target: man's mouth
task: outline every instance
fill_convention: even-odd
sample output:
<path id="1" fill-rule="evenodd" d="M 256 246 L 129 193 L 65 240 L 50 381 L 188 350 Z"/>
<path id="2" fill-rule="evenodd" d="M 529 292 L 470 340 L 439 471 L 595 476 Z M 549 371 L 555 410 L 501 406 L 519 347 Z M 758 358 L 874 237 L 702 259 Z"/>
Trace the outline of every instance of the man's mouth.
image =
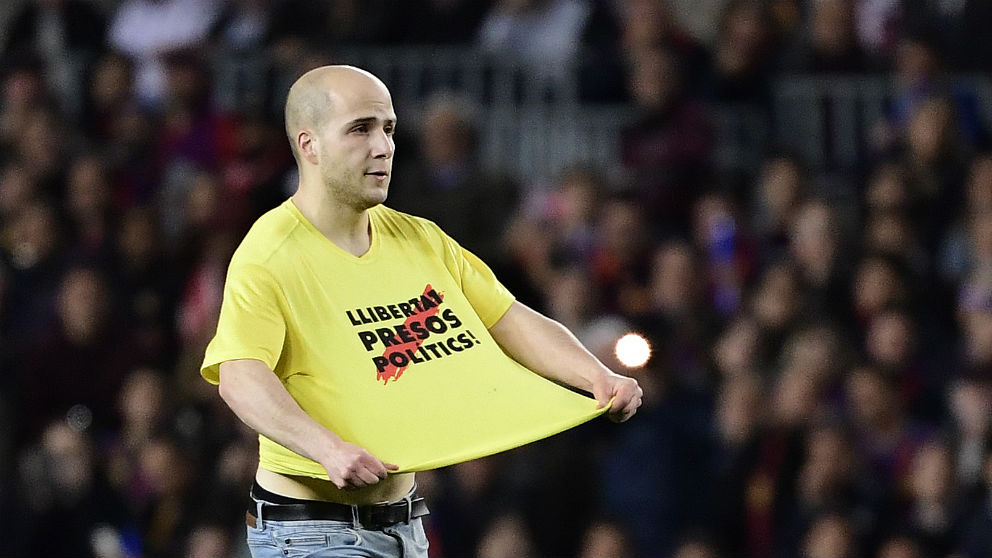
<path id="1" fill-rule="evenodd" d="M 364 174 L 368 175 L 373 176 L 381 180 L 386 178 L 389 174 L 385 171 L 371 171 Z"/>

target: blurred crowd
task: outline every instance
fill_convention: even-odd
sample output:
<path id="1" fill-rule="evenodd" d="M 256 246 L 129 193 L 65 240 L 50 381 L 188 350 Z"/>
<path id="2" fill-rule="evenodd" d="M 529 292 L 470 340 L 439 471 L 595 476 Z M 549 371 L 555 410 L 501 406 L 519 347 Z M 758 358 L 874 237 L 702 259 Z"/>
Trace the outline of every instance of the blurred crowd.
<path id="1" fill-rule="evenodd" d="M 567 325 L 610 367 L 639 378 L 645 405 L 626 425 L 597 421 L 511 452 L 417 475 L 432 510 L 427 526 L 434 556 L 650 556 L 992 557 L 992 148 L 983 100 L 956 87 L 952 76 L 992 73 L 992 2 L 974 0 L 23 0 L 13 11 L 0 45 L 0 428 L 0 514 L 10 534 L 1 553 L 13 556 L 245 556 L 243 516 L 257 455 L 256 439 L 197 374 L 203 351 L 214 331 L 228 259 L 252 220 L 294 192 L 296 175 L 278 108 L 292 79 L 348 46 L 455 45 L 516 62 L 553 89 L 576 77 L 583 105 L 624 105 L 637 116 L 620 133 L 618 169 L 577 162 L 550 180 L 479 164 L 480 110 L 454 92 L 431 94 L 417 113 L 401 114 L 389 205 L 431 219 L 486 260 L 519 299 Z M 791 146 L 771 142 L 758 167 L 723 173 L 711 163 L 719 144 L 711 119 L 713 107 L 749 107 L 773 124 L 774 79 L 794 74 L 886 76 L 894 91 L 884 118 L 870 124 L 854 169 L 810 165 Z M 215 101 L 226 92 L 212 61 L 231 54 L 267 87 L 232 107 Z M 654 346 L 647 366 L 627 370 L 612 353 L 616 339 L 633 330 Z"/>

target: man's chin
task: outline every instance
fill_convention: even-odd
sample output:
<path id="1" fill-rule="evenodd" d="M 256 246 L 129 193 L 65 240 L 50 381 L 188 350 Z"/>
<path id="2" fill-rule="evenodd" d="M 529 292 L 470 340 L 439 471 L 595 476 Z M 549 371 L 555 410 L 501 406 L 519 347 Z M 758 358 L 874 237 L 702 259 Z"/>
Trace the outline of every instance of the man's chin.
<path id="1" fill-rule="evenodd" d="M 385 202 L 388 196 L 388 186 L 387 186 L 365 197 L 364 201 L 367 209 L 380 205 Z"/>

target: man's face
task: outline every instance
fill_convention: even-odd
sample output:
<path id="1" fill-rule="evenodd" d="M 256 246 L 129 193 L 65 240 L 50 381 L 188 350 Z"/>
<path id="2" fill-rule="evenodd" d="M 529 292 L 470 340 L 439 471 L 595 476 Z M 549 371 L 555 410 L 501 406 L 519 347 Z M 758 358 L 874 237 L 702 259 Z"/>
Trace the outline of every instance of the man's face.
<path id="1" fill-rule="evenodd" d="M 396 118 L 388 92 L 371 80 L 343 90 L 332 98 L 327 119 L 318 126 L 316 131 L 320 173 L 332 199 L 360 210 L 368 209 L 385 201 L 391 176 L 392 158 L 395 148 L 393 136 Z"/>

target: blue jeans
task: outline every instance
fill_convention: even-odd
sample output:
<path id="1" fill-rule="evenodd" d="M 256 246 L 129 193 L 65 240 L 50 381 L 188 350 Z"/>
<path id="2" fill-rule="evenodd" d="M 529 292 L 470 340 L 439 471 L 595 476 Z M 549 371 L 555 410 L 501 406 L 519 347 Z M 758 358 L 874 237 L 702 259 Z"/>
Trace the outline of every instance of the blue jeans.
<path id="1" fill-rule="evenodd" d="M 321 558 L 428 558 L 428 543 L 421 519 L 417 517 L 408 523 L 399 523 L 375 530 L 365 528 L 356 522 L 320 520 L 288 521 L 272 521 L 259 516 L 254 527 L 247 526 L 247 541 L 253 558 L 302 558 L 306 557 Z"/>

